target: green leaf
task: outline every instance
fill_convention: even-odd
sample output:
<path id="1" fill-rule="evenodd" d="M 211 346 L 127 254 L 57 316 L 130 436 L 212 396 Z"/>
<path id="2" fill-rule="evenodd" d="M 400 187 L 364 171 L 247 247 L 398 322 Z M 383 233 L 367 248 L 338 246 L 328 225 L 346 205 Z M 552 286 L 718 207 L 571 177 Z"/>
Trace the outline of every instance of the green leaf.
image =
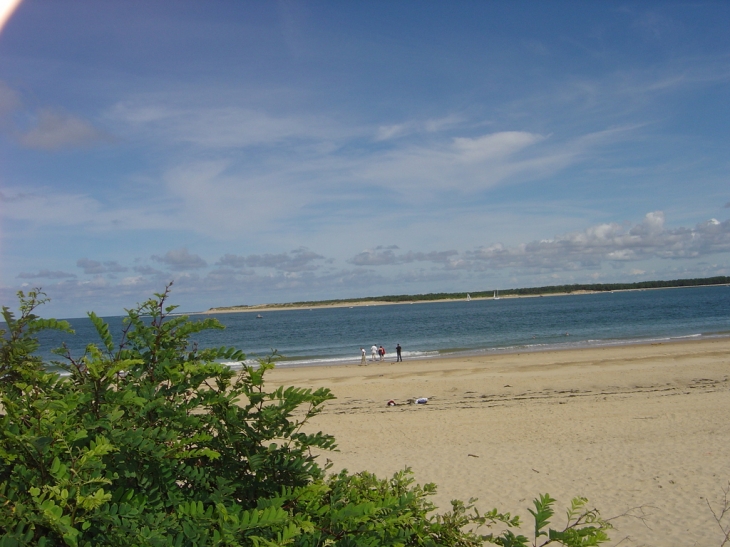
<path id="1" fill-rule="evenodd" d="M 535 511 L 528 509 L 533 516 L 535 521 L 534 533 L 536 538 L 548 534 L 542 530 L 549 524 L 549 519 L 553 516 L 554 512 L 551 505 L 557 501 L 546 494 L 542 494 L 532 502 L 535 507 Z"/>
<path id="2" fill-rule="evenodd" d="M 35 449 L 39 452 L 45 452 L 48 447 L 53 441 L 53 437 L 47 436 L 36 437 L 32 438 L 31 443 Z"/>
<path id="3" fill-rule="evenodd" d="M 113 339 L 109 331 L 109 326 L 99 317 L 93 312 L 89 312 L 88 316 L 95 328 L 104 346 L 110 354 L 114 349 Z"/>

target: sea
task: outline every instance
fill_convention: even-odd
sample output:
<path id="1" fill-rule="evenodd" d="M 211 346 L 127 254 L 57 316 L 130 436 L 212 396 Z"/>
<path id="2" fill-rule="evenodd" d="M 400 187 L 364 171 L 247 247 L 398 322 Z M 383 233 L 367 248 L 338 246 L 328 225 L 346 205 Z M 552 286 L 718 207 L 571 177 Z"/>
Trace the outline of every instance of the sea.
<path id="1" fill-rule="evenodd" d="M 475 354 L 489 354 L 619 345 L 730 336 L 730 286 L 719 286 L 607 292 L 556 296 L 488 299 L 329 308 L 303 308 L 286 310 L 202 315 L 190 314 L 191 321 L 214 316 L 226 329 L 203 331 L 192 338 L 200 347 L 233 346 L 246 352 L 246 364 L 254 364 L 275 350 L 282 356 L 279 366 L 346 365 L 360 362 L 360 347 L 365 348 L 369 359 L 372 344 L 386 348 L 386 360 L 395 360 L 395 345 L 401 344 L 403 360 Z M 69 319 L 75 335 L 50 331 L 42 333 L 40 355 L 48 362 L 59 359 L 51 350 L 65 343 L 74 357 L 81 357 L 88 343 L 99 341 L 91 322 L 84 319 Z M 122 337 L 123 317 L 105 317 L 116 342 Z M 234 368 L 242 363 L 227 363 Z"/>

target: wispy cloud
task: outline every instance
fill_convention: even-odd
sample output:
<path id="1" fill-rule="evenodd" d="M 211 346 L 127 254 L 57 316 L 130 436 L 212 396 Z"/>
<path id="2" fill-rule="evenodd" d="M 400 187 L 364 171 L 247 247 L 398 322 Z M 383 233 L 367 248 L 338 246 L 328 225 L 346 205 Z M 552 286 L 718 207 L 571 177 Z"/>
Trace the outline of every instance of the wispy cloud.
<path id="1" fill-rule="evenodd" d="M 3 212 L 6 219 L 26 221 L 35 225 L 66 226 L 82 224 L 96 220 L 102 209 L 100 202 L 88 195 L 74 194 L 55 191 L 41 187 L 26 191 L 16 188 L 6 187 L 0 197 L 1 202 L 12 203 L 12 207 L 7 207 Z"/>
<path id="2" fill-rule="evenodd" d="M 14 140 L 25 148 L 48 151 L 71 148 L 86 147 L 97 144 L 114 142 L 112 136 L 96 127 L 88 120 L 55 107 L 25 108 L 22 95 L 0 80 L 0 127 Z M 19 119 L 23 119 L 23 123 L 18 123 Z"/>
<path id="3" fill-rule="evenodd" d="M 198 255 L 190 253 L 186 248 L 180 248 L 182 249 L 171 250 L 161 256 L 159 255 L 153 255 L 150 259 L 165 264 L 170 268 L 177 271 L 181 271 L 204 268 L 208 263 Z"/>
<path id="4" fill-rule="evenodd" d="M 21 106 L 21 102 L 19 94 L 4 82 L 0 80 L 0 119 L 15 111 Z"/>
<path id="5" fill-rule="evenodd" d="M 378 127 L 375 137 L 375 141 L 385 141 L 415 134 L 426 133 L 436 133 L 457 127 L 465 122 L 465 117 L 457 114 L 453 114 L 440 118 L 422 121 L 412 120 L 400 123 L 389 125 L 382 125 Z"/>
<path id="6" fill-rule="evenodd" d="M 213 108 L 196 105 L 179 106 L 162 104 L 158 98 L 141 96 L 116 104 L 106 119 L 125 138 L 141 139 L 154 147 L 165 142 L 161 171 L 145 186 L 157 200 L 132 200 L 124 193 L 112 204 L 102 204 L 92 195 L 62 194 L 57 190 L 33 189 L 34 198 L 11 212 L 13 218 L 26 220 L 38 225 L 89 224 L 104 229 L 184 229 L 218 239 L 231 238 L 244 231 L 252 237 L 273 223 L 277 228 L 300 222 L 342 227 L 361 208 L 363 196 L 380 194 L 393 195 L 400 205 L 416 212 L 441 207 L 446 196 L 451 203 L 471 203 L 474 196 L 501 185 L 514 185 L 550 176 L 600 153 L 602 149 L 636 129 L 630 125 L 566 137 L 519 130 L 481 132 L 464 114 L 457 113 L 426 120 L 411 120 L 383 128 L 402 139 L 389 138 L 379 144 L 372 134 L 372 126 L 352 124 L 347 129 L 327 116 L 297 116 L 233 106 Z M 79 214 L 60 214 L 53 202 L 67 203 L 66 208 Z M 189 149 L 175 151 L 175 143 L 191 145 Z M 425 140 L 409 135 L 429 135 Z M 327 209 L 328 215 L 315 214 Z"/>
<path id="7" fill-rule="evenodd" d="M 226 149 L 275 144 L 294 139 L 303 140 L 336 138 L 348 133 L 341 125 L 324 116 L 275 114 L 263 110 L 231 105 L 212 108 L 199 105 L 166 105 L 143 97 L 116 104 L 107 114 L 110 121 L 122 124 L 130 130 L 146 133 L 150 138 L 162 139 L 167 143 L 184 143 L 210 149 Z"/>
<path id="8" fill-rule="evenodd" d="M 291 272 L 314 271 L 320 267 L 315 261 L 323 260 L 326 258 L 305 248 L 300 248 L 287 253 L 239 256 L 240 255 L 226 254 L 215 264 L 224 267 L 228 266 L 235 269 L 250 268 L 269 268 L 286 272 Z"/>
<path id="9" fill-rule="evenodd" d="M 73 278 L 77 277 L 75 274 L 61 271 L 53 271 L 44 269 L 34 273 L 22 272 L 16 276 L 20 279 L 60 279 Z"/>
<path id="10" fill-rule="evenodd" d="M 658 41 L 668 33 L 685 35 L 686 30 L 682 24 L 677 19 L 670 17 L 658 10 L 648 9 L 638 9 L 622 6 L 619 11 L 625 13 L 630 17 L 633 27 L 638 30 L 640 34 L 645 40 Z"/>
<path id="11" fill-rule="evenodd" d="M 456 250 L 424 252 L 415 252 L 411 251 L 397 255 L 392 249 L 380 250 L 365 250 L 352 258 L 348 262 L 358 266 L 375 266 L 405 264 L 416 262 L 449 263 L 454 256 L 459 254 Z"/>
<path id="12" fill-rule="evenodd" d="M 85 274 L 122 273 L 120 272 L 125 272 L 129 269 L 121 265 L 116 261 L 107 261 L 103 263 L 95 260 L 91 260 L 87 258 L 84 258 L 77 260 L 77 266 L 83 269 Z"/>
<path id="13" fill-rule="evenodd" d="M 45 150 L 54 150 L 84 146 L 111 141 L 110 136 L 95 128 L 91 123 L 76 116 L 66 113 L 49 109 L 42 109 L 37 113 L 35 124 L 28 130 L 21 133 L 18 140 L 24 147 Z"/>
<path id="14" fill-rule="evenodd" d="M 139 266 L 134 266 L 133 270 L 138 273 L 142 276 L 146 276 L 158 278 L 161 277 L 166 277 L 169 275 L 164 272 L 148 265 L 143 265 Z"/>
<path id="15" fill-rule="evenodd" d="M 447 190 L 469 195 L 502 184 L 512 184 L 526 181 L 536 177 L 547 177 L 579 161 L 627 132 L 632 128 L 619 128 L 587 134 L 566 140 L 523 131 L 506 131 L 484 134 L 474 137 L 451 137 L 449 141 L 398 147 L 370 157 L 353 175 L 357 179 L 399 191 L 405 198 L 420 202 L 426 199 L 442 199 L 442 192 Z"/>

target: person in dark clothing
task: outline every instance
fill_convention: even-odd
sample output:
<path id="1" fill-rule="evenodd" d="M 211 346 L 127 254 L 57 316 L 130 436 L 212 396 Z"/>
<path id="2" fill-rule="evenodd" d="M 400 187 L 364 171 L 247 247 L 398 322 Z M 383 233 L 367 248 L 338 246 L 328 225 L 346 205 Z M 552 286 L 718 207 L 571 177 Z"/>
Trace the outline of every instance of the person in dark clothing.
<path id="1" fill-rule="evenodd" d="M 397 358 L 397 362 L 400 361 L 402 362 L 402 358 L 401 353 L 402 349 L 399 343 L 396 347 Z"/>

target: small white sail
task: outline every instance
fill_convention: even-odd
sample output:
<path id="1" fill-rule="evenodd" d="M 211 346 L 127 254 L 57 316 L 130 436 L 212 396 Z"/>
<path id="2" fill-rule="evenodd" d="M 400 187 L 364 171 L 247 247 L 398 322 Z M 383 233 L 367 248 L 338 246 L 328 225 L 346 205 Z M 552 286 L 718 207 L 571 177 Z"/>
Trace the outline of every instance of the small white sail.
<path id="1" fill-rule="evenodd" d="M 471 297 L 469 293 L 467 293 L 466 300 L 467 301 L 471 301 Z"/>
<path id="2" fill-rule="evenodd" d="M 500 298 L 499 295 L 498 290 L 494 291 L 494 294 L 493 299 L 496 300 Z"/>

